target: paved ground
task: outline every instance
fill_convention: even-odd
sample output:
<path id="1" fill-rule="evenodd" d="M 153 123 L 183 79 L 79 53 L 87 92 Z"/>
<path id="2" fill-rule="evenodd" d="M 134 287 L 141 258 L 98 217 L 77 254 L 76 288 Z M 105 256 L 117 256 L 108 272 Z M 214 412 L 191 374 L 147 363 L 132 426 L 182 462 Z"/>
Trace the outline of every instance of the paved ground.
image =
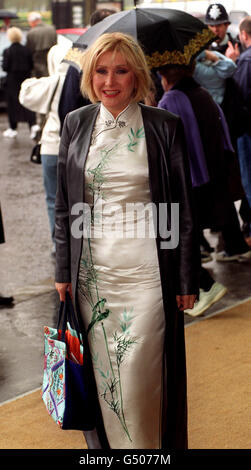
<path id="1" fill-rule="evenodd" d="M 4 401 L 40 386 L 41 382 L 43 345 L 42 330 L 44 325 L 52 325 L 57 309 L 57 295 L 53 287 L 54 263 L 50 253 L 51 245 L 42 178 L 42 172 L 41 165 L 32 164 L 29 160 L 32 147 L 34 143 L 30 140 L 28 126 L 24 124 L 19 125 L 18 137 L 11 140 L 2 137 L 2 132 L 7 126 L 7 119 L 5 114 L 0 114 L 0 139 L 1 153 L 0 198 L 4 222 L 6 243 L 0 246 L 0 293 L 7 295 L 14 295 L 16 303 L 14 309 L 0 309 L 1 338 L 0 343 L 0 402 Z"/>
<path id="2" fill-rule="evenodd" d="M 43 361 L 43 326 L 55 323 L 58 306 L 58 299 L 53 285 L 54 263 L 50 254 L 51 248 L 50 236 L 42 180 L 41 166 L 30 163 L 29 158 L 33 143 L 29 137 L 28 127 L 24 124 L 19 125 L 18 137 L 12 140 L 3 137 L 2 133 L 7 127 L 7 118 L 5 113 L 0 113 L 0 142 L 1 152 L 0 197 L 5 227 L 6 243 L 0 246 L 0 292 L 7 295 L 15 295 L 15 305 L 13 309 L 0 309 L 0 329 L 1 333 L 0 348 L 0 403 L 41 386 Z M 225 297 L 206 312 L 205 316 L 196 319 L 186 316 L 185 321 L 188 326 L 250 297 L 251 293 L 250 283 L 251 263 L 240 264 L 236 263 L 220 264 L 213 261 L 205 265 L 210 271 L 215 279 L 228 286 L 229 292 Z M 217 244 L 217 236 L 208 235 L 213 245 Z"/>

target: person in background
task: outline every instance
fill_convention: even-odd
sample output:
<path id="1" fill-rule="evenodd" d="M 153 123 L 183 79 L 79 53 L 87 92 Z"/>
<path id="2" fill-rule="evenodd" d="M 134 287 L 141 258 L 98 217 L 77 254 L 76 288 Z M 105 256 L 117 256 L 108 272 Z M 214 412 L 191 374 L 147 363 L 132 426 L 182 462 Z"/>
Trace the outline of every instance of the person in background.
<path id="1" fill-rule="evenodd" d="M 112 14 L 117 13 L 117 11 L 115 9 L 101 8 L 102 9 L 98 9 L 93 12 L 90 17 L 90 26 L 92 26 L 101 21 L 108 16 L 109 16 Z"/>
<path id="2" fill-rule="evenodd" d="M 208 26 L 216 35 L 217 39 L 210 45 L 209 49 L 214 52 L 214 51 L 219 52 L 228 58 L 233 59 L 229 54 L 229 50 L 233 48 L 239 55 L 239 44 L 227 31 L 230 22 L 229 17 L 225 9 L 221 4 L 216 3 L 210 5 L 207 10 L 206 15 L 205 22 Z M 221 102 L 221 106 L 225 115 L 228 124 L 232 142 L 235 150 L 237 150 L 236 145 L 237 138 L 245 131 L 245 120 L 243 117 L 245 114 L 241 107 L 242 106 L 239 88 L 236 84 L 232 76 L 226 77 L 224 87 L 224 96 Z"/>
<path id="3" fill-rule="evenodd" d="M 208 26 L 213 32 L 216 36 L 216 40 L 210 45 L 210 50 L 217 51 L 224 55 L 229 46 L 229 42 L 235 48 L 239 48 L 239 42 L 231 36 L 231 34 L 227 31 L 230 23 L 229 17 L 225 8 L 222 4 L 218 3 L 212 3 L 208 8 L 206 12 L 205 22 Z"/>
<path id="4" fill-rule="evenodd" d="M 244 240 L 240 229 L 237 214 L 229 193 L 225 164 L 226 152 L 233 152 L 229 134 L 223 114 L 208 92 L 199 85 L 193 78 L 194 68 L 194 62 L 190 67 L 168 66 L 160 68 L 159 72 L 162 78 L 162 85 L 165 92 L 157 107 L 166 109 L 180 116 L 184 126 L 187 143 L 194 198 L 196 205 L 200 232 L 207 228 L 216 229 L 224 233 L 228 232 L 229 223 L 234 230 L 231 234 L 231 238 L 223 237 L 226 252 L 216 254 L 217 261 L 234 260 L 243 261 L 251 257 L 251 252 Z M 222 297 L 228 291 L 221 283 L 215 282 L 206 270 L 201 267 L 200 290 L 200 298 L 192 310 L 189 309 L 185 312 L 193 316 L 197 316 Z"/>
<path id="5" fill-rule="evenodd" d="M 239 212 L 241 218 L 243 222 L 242 228 L 244 236 L 248 236 L 250 232 L 249 228 L 251 225 L 251 210 L 243 188 L 240 172 L 237 142 L 238 138 L 247 133 L 248 122 L 251 118 L 245 106 L 239 85 L 234 79 L 234 77 L 226 77 L 224 98 L 221 105 L 226 118 L 230 133 L 232 144 L 235 150 L 236 158 L 231 160 L 229 167 L 230 180 L 232 177 L 235 181 L 232 187 L 233 196 L 233 200 L 241 200 Z M 217 37 L 216 41 L 211 44 L 209 48 L 213 51 L 218 51 L 235 62 L 243 48 L 242 44 L 238 38 L 234 39 L 228 31 L 230 23 L 229 16 L 224 6 L 219 3 L 214 3 L 209 6 L 206 13 L 205 22 L 211 30 L 215 33 Z"/>
<path id="6" fill-rule="evenodd" d="M 63 302 L 66 291 L 70 291 L 77 313 L 83 322 L 83 336 L 88 339 L 90 350 L 85 359 L 93 372 L 97 389 L 97 399 L 93 411 L 96 421 L 96 428 L 84 432 L 88 448 L 138 449 L 181 449 L 187 447 L 186 377 L 184 337 L 184 309 L 193 307 L 199 288 L 199 248 L 192 196 L 191 179 L 187 161 L 185 138 L 180 118 L 166 111 L 147 106 L 141 103 L 148 94 L 152 81 L 143 51 L 131 36 L 117 32 L 101 35 L 83 55 L 81 91 L 94 103 L 67 114 L 62 132 L 58 164 L 58 186 L 56 202 L 56 288 Z M 163 246 L 160 242 L 168 239 L 170 234 L 166 232 L 173 207 L 172 202 L 179 203 L 179 227 L 174 223 L 172 234 L 180 239 Z M 160 235 L 150 231 L 153 221 L 153 205 L 158 212 L 160 223 L 165 232 Z M 130 212 L 131 203 L 138 203 L 143 210 L 136 217 Z M 148 227 L 146 232 L 139 234 L 137 226 L 145 221 Z M 84 207 L 89 210 L 84 217 Z M 115 231 L 118 223 L 121 230 Z M 159 212 L 165 206 L 164 213 Z"/>
<path id="7" fill-rule="evenodd" d="M 236 69 L 236 65 L 234 61 L 228 58 L 224 55 L 216 51 L 204 50 L 196 59 L 196 63 L 195 70 L 193 75 L 194 79 L 210 93 L 214 100 L 217 104 L 221 105 L 223 101 L 226 87 L 225 82 L 226 79 L 233 76 Z"/>
<path id="8" fill-rule="evenodd" d="M 61 125 L 62 128 L 65 117 L 67 113 L 86 105 L 91 103 L 88 98 L 83 96 L 80 90 L 80 84 L 82 75 L 82 71 L 76 66 L 70 65 L 66 77 L 60 100 L 59 105 L 59 111 L 58 109 Z M 99 9 L 95 11 L 92 14 L 90 18 L 90 27 L 97 23 L 101 21 L 108 16 L 112 14 L 116 13 L 116 10 L 104 8 L 105 9 Z"/>
<path id="9" fill-rule="evenodd" d="M 3 51 L 3 62 L 2 64 L 3 70 L 7 72 L 6 92 L 7 100 L 7 111 L 9 124 L 9 128 L 3 132 L 3 137 L 13 138 L 18 135 L 17 126 L 18 128 L 18 122 L 27 122 L 30 129 L 30 137 L 33 138 L 34 131 L 36 124 L 36 117 L 34 113 L 24 108 L 19 102 L 18 96 L 22 82 L 31 75 L 32 67 L 33 66 L 32 57 L 29 49 L 21 43 L 22 39 L 22 31 L 18 28 L 12 27 L 7 30 L 7 36 L 12 44 Z"/>
<path id="10" fill-rule="evenodd" d="M 234 61 L 217 51 L 205 50 L 196 59 L 196 64 L 193 76 L 196 81 L 209 92 L 216 103 L 220 106 L 226 102 L 225 95 L 227 80 L 231 77 L 233 77 L 237 67 Z M 231 196 L 233 201 L 238 201 L 242 199 L 242 208 L 245 204 L 245 195 L 241 180 L 239 164 L 237 154 L 237 147 L 235 144 L 235 152 L 229 153 L 226 159 L 226 166 Z M 205 255 L 205 259 L 207 259 L 207 254 L 213 251 L 204 236 L 202 245 Z"/>
<path id="11" fill-rule="evenodd" d="M 49 51 L 52 46 L 57 44 L 57 34 L 54 26 L 45 24 L 42 20 L 42 15 L 38 12 L 31 12 L 28 16 L 28 22 L 31 29 L 27 34 L 27 41 L 26 43 L 32 54 L 33 64 L 33 71 L 32 75 L 37 78 L 44 76 L 48 76 L 47 55 Z"/>
<path id="12" fill-rule="evenodd" d="M 60 136 L 60 123 L 58 113 L 58 105 L 66 73 L 69 65 L 62 61 L 66 53 L 65 46 L 54 45 L 49 51 L 47 56 L 49 76 L 37 78 L 31 78 L 23 82 L 21 89 L 19 98 L 23 105 L 38 112 L 43 111 L 46 100 L 48 100 L 48 107 L 45 122 L 40 140 L 41 144 L 41 157 L 43 172 L 43 177 L 50 228 L 52 241 L 52 250 L 51 254 L 55 257 L 55 202 L 57 186 L 57 165 Z"/>
<path id="13" fill-rule="evenodd" d="M 251 16 L 246 16 L 240 23 L 239 28 L 240 32 L 239 37 L 244 49 L 241 55 L 236 54 L 232 57 L 236 59 L 237 69 L 234 75 L 236 82 L 240 88 L 244 102 L 251 116 Z M 239 162 L 242 182 L 250 209 L 251 207 L 251 128 L 250 119 L 247 122 L 248 125 L 246 133 L 238 138 L 237 142 Z M 251 245 L 251 222 L 250 222 L 246 240 L 250 247 Z"/>
<path id="14" fill-rule="evenodd" d="M 42 15 L 38 12 L 34 11 L 28 14 L 28 22 L 31 29 L 27 33 L 26 43 L 32 54 L 33 64 L 32 76 L 39 78 L 44 76 L 48 76 L 47 55 L 51 47 L 57 44 L 57 35 L 55 27 L 52 25 L 45 24 L 42 20 Z M 41 114 L 37 113 L 36 120 L 36 126 L 34 129 L 34 133 L 33 138 L 38 141 L 41 135 L 42 130 L 45 122 L 45 116 Z"/>

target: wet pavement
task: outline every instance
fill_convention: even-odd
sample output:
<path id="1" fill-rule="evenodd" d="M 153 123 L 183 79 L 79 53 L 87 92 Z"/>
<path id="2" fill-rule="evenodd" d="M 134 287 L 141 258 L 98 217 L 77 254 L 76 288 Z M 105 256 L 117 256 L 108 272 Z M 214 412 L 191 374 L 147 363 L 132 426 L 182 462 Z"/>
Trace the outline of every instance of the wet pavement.
<path id="1" fill-rule="evenodd" d="M 43 354 L 43 325 L 55 326 L 59 302 L 54 287 L 54 263 L 51 253 L 51 243 L 42 178 L 42 166 L 30 163 L 30 153 L 34 143 L 30 140 L 28 126 L 23 123 L 18 125 L 18 136 L 13 139 L 3 138 L 2 133 L 8 126 L 6 113 L 0 112 L 0 143 L 1 151 L 0 198 L 5 230 L 6 243 L 0 246 L 0 294 L 5 295 L 13 295 L 15 299 L 15 304 L 13 308 L 0 308 L 0 403 L 40 387 L 42 382 Z M 228 293 L 218 302 L 206 311 L 204 315 L 195 319 L 185 314 L 185 321 L 187 326 L 216 314 L 227 308 L 251 297 L 251 262 L 239 263 L 235 262 L 227 263 L 219 263 L 212 261 L 204 265 L 216 280 L 223 283 L 228 289 Z M 212 245 L 216 246 L 218 237 L 207 232 L 206 233 Z"/>
<path id="2" fill-rule="evenodd" d="M 58 306 L 58 300 L 53 281 L 54 275 L 54 262 L 51 256 L 51 243 L 42 178 L 42 166 L 34 164 L 29 161 L 31 152 L 34 142 L 30 140 L 28 126 L 24 123 L 18 125 L 18 137 L 13 139 L 4 138 L 1 133 L 8 127 L 6 113 L 0 113 L 0 142 L 1 152 L 0 197 L 5 233 L 6 243 L 0 245 L 0 294 L 5 295 L 13 295 L 15 299 L 15 307 L 0 309 L 0 403 L 41 386 L 43 349 L 43 325 L 54 325 Z"/>

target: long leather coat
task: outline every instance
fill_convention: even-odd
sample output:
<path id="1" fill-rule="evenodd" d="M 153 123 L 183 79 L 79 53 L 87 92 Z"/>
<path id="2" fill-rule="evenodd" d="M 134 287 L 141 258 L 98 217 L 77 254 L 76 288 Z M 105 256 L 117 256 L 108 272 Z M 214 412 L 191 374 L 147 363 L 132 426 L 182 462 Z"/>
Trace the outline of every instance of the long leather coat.
<path id="1" fill-rule="evenodd" d="M 194 218 L 190 177 L 182 125 L 180 119 L 167 111 L 139 104 L 141 108 L 146 138 L 149 168 L 149 181 L 152 200 L 155 204 L 175 202 L 179 204 L 179 243 L 176 249 L 162 249 L 159 233 L 156 238 L 166 323 L 165 352 L 165 372 L 162 379 L 166 381 L 166 426 L 162 444 L 163 448 L 181 449 L 187 447 L 186 369 L 185 361 L 184 322 L 183 313 L 178 311 L 175 294 L 197 294 L 199 287 L 199 255 L 196 223 Z M 99 104 L 83 107 L 67 115 L 62 134 L 58 163 L 58 188 L 56 200 L 56 242 L 57 246 L 56 265 L 56 282 L 72 282 L 73 296 L 77 308 L 77 285 L 82 246 L 82 239 L 71 236 L 71 226 L 77 215 L 71 215 L 71 209 L 74 204 L 84 201 L 84 167 L 90 144 L 92 132 L 99 109 Z M 102 427 L 101 418 L 95 425 L 99 431 Z"/>

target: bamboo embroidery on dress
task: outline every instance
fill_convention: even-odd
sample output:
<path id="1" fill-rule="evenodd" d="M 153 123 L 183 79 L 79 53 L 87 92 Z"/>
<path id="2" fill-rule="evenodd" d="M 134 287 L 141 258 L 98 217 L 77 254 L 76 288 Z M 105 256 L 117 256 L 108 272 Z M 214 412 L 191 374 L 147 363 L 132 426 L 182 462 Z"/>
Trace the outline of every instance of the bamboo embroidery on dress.
<path id="1" fill-rule="evenodd" d="M 138 145 L 138 139 L 145 138 L 144 127 L 140 127 L 136 132 L 131 128 L 129 135 L 128 133 L 129 141 L 130 141 L 127 146 L 127 147 L 130 152 L 134 152 L 134 147 Z"/>
<path id="2" fill-rule="evenodd" d="M 105 321 L 112 313 L 108 306 L 107 299 L 100 295 L 98 281 L 98 271 L 94 263 L 92 254 L 91 233 L 91 227 L 96 216 L 94 209 L 100 198 L 105 199 L 105 193 L 102 187 L 105 181 L 104 170 L 110 159 L 118 151 L 119 143 L 109 150 L 102 150 L 100 162 L 95 168 L 87 170 L 92 181 L 87 185 L 92 199 L 90 223 L 86 245 L 83 250 L 81 262 L 84 288 L 79 284 L 80 293 L 85 297 L 91 308 L 92 312 L 92 317 L 87 329 L 87 334 L 92 334 L 92 339 L 95 343 L 95 329 L 100 328 L 102 332 L 106 354 L 106 363 L 95 350 L 92 354 L 94 368 L 100 375 L 102 392 L 100 394 L 109 407 L 117 416 L 125 433 L 130 441 L 132 441 L 128 429 L 124 412 L 123 395 L 121 376 L 121 367 L 127 356 L 130 350 L 137 342 L 137 338 L 130 335 L 130 330 L 133 320 L 132 312 L 134 312 L 132 306 L 128 312 L 126 306 L 118 319 L 118 327 L 113 334 L 113 349 L 114 357 L 109 349 Z M 129 136 L 129 143 L 125 145 L 132 153 L 139 140 L 144 137 L 144 128 L 141 128 L 136 131 L 131 130 Z"/>

